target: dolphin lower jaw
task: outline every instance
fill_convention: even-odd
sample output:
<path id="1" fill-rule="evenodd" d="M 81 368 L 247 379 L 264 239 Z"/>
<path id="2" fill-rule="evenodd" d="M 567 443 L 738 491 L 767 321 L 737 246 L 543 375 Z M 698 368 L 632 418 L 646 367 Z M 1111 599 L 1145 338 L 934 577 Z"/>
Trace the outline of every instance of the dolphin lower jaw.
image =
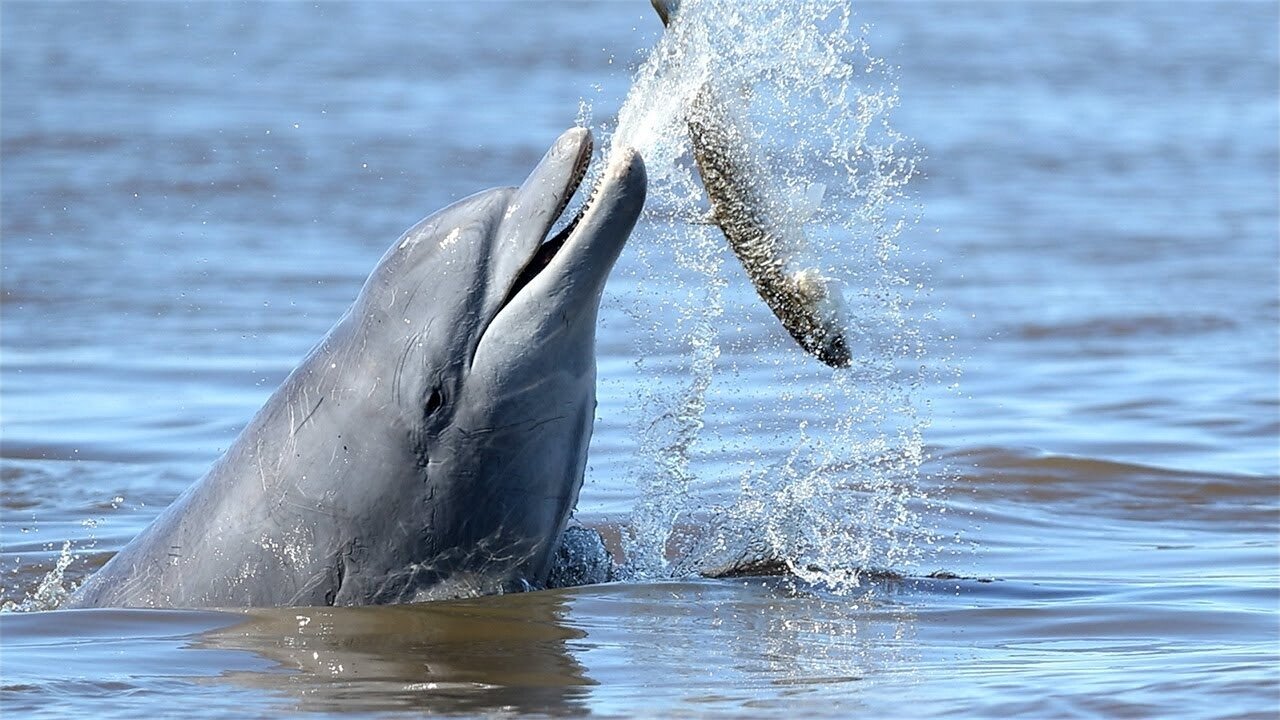
<path id="1" fill-rule="evenodd" d="M 578 300 L 598 299 L 610 271 L 638 219 L 646 198 L 647 180 L 643 161 L 635 149 L 625 148 L 614 154 L 582 211 L 567 230 L 563 249 L 550 259 L 547 269 L 533 281 L 560 283 L 579 295 Z"/>

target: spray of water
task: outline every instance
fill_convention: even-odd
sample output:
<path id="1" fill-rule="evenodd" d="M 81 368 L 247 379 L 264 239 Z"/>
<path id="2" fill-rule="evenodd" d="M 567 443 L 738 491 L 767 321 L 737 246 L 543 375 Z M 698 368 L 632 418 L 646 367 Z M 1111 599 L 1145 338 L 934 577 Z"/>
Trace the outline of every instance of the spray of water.
<path id="1" fill-rule="evenodd" d="M 725 0 L 684 0 L 678 17 L 640 68 L 615 126 L 599 128 L 607 154 L 629 146 L 642 151 L 649 174 L 651 239 L 632 251 L 635 294 L 625 309 L 637 328 L 638 382 L 632 404 L 640 453 L 634 476 L 642 494 L 623 542 L 633 576 L 661 578 L 725 560 L 725 552 L 772 556 L 801 577 L 839 591 L 857 586 L 859 568 L 902 568 L 918 560 L 922 543 L 920 472 L 925 421 L 911 399 L 923 380 L 926 347 L 912 303 L 923 286 L 901 262 L 897 238 L 919 215 L 905 188 L 915 173 L 919 151 L 889 124 L 898 94 L 891 67 L 873 56 L 846 0 L 800 0 L 772 3 Z M 775 221 L 801 232 L 780 232 L 787 265 L 812 270 L 843 285 L 853 369 L 828 370 L 796 347 L 745 281 L 718 228 L 705 223 L 707 200 L 691 156 L 686 114 L 696 93 L 709 79 L 722 92 L 743 134 L 757 145 L 750 181 L 773 199 Z"/>
<path id="2" fill-rule="evenodd" d="M 926 420 L 912 401 L 917 387 L 929 379 L 924 368 L 927 347 L 913 303 L 923 287 L 901 260 L 898 237 L 919 215 L 907 192 L 920 152 L 890 125 L 898 94 L 892 68 L 872 54 L 846 0 L 682 0 L 679 17 L 639 69 L 615 126 L 596 128 L 606 154 L 627 146 L 642 151 L 650 180 L 647 242 L 630 245 L 632 283 L 625 311 L 636 328 L 637 382 L 629 385 L 639 453 L 632 473 L 641 493 L 624 538 L 629 574 L 639 578 L 670 577 L 725 563 L 773 558 L 802 578 L 840 593 L 858 587 L 860 569 L 904 569 L 919 561 L 930 535 L 920 510 L 928 504 L 918 485 Z M 690 153 L 685 114 L 697 90 L 713 78 L 761 158 L 750 181 L 769 192 L 778 221 L 797 229 L 782 249 L 793 268 L 811 269 L 842 284 L 854 367 L 832 371 L 797 348 L 750 287 L 716 227 L 706 224 L 707 200 Z M 4 610 L 53 608 L 66 596 L 63 574 L 74 555 L 65 547 L 47 576 L 22 604 L 7 603 Z M 591 111 L 585 104 L 578 119 L 586 126 Z"/>
<path id="3" fill-rule="evenodd" d="M 0 612 L 26 612 L 45 611 L 57 609 L 76 588 L 65 576 L 65 572 L 76 558 L 76 554 L 72 550 L 71 540 L 64 543 L 51 568 L 42 576 L 35 588 L 21 600 L 7 600 L 0 604 Z"/>

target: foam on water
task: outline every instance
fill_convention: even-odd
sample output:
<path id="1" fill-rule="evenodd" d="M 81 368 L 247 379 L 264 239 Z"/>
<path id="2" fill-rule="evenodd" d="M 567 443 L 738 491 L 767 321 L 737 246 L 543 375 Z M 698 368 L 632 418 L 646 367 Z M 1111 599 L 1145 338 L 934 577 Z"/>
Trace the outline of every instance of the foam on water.
<path id="1" fill-rule="evenodd" d="M 630 406 L 640 450 L 633 475 L 643 491 L 625 540 L 631 574 L 663 578 L 735 548 L 763 546 L 803 578 L 841 591 L 858 585 L 857 569 L 907 566 L 920 559 L 923 497 L 916 482 L 924 456 L 922 433 L 926 421 L 913 402 L 913 390 L 926 380 L 926 341 L 912 303 L 924 287 L 902 263 L 896 238 L 919 215 L 905 188 L 915 173 L 919 151 L 889 123 L 898 96 L 891 67 L 872 55 L 846 1 L 822 0 L 764 4 L 716 0 L 689 0 L 639 70 L 615 126 L 599 128 L 607 154 L 632 146 L 644 155 L 650 179 L 649 215 L 657 241 L 637 244 L 636 294 L 624 309 L 637 326 L 638 382 Z M 742 277 L 718 228 L 703 223 L 707 201 L 691 157 L 685 114 L 697 90 L 712 77 L 718 89 L 731 89 L 734 118 L 757 144 L 757 176 L 746 178 L 777 201 L 769 214 L 779 225 L 780 250 L 792 272 L 843 284 L 853 369 L 830 371 L 798 349 Z M 776 354 L 767 382 L 738 383 L 734 354 Z M 735 426 L 731 418 L 777 417 L 769 427 L 776 449 L 750 447 L 763 428 Z M 658 287 L 681 287 L 684 294 L 646 294 L 646 280 Z M 791 447 L 784 462 L 768 462 L 778 447 Z"/>

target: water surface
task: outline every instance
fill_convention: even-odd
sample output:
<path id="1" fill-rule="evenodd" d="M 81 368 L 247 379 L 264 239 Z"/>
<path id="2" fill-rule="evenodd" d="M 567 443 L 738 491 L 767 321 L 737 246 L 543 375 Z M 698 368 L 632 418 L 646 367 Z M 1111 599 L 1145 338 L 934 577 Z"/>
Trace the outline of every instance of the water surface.
<path id="1" fill-rule="evenodd" d="M 611 279 L 599 333 L 600 405 L 579 517 L 614 528 L 642 516 L 698 521 L 698 509 L 735 501 L 744 483 L 787 500 L 791 525 L 832 519 L 797 515 L 799 479 L 824 477 L 816 445 L 842 460 L 897 432 L 887 411 L 835 430 L 831 397 L 902 402 L 923 453 L 903 474 L 854 476 L 844 499 L 867 520 L 838 546 L 851 564 L 884 570 L 848 593 L 781 578 L 725 580 L 649 579 L 603 586 L 399 608 L 258 610 L 244 613 L 108 610 L 0 614 L 0 707 L 8 717 L 165 714 L 179 702 L 192 717 L 292 712 L 330 714 L 751 715 L 1273 717 L 1279 708 L 1280 281 L 1280 83 L 1274 2 L 858 3 L 850 36 L 866 38 L 897 104 L 885 115 L 920 166 L 896 212 L 908 219 L 893 265 L 920 285 L 903 325 L 870 324 L 890 338 L 905 328 L 924 350 L 918 388 L 871 374 L 865 387 L 840 379 L 792 346 L 722 246 L 656 196 Z M 208 467 L 291 368 L 341 314 L 386 246 L 419 217 L 482 188 L 519 182 L 556 135 L 582 117 L 607 133 L 659 28 L 647 2 L 600 3 L 5 3 L 0 9 L 0 199 L 1 601 L 38 606 L 106 560 Z M 666 408 L 703 403 L 691 444 L 645 434 Z M 675 502 L 655 502 L 653 467 L 685 473 Z M 866 248 L 820 232 L 826 254 L 861 262 Z M 847 217 L 863 199 L 832 192 L 818 220 Z M 718 305 L 696 312 L 715 279 Z M 71 562 L 41 591 L 60 558 Z"/>

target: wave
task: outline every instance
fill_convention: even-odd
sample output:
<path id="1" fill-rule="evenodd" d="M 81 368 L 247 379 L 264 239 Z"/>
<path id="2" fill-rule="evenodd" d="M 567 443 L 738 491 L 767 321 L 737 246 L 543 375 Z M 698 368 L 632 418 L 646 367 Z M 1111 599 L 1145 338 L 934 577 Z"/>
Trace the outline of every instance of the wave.
<path id="1" fill-rule="evenodd" d="M 1007 333 L 1019 338 L 1031 340 L 1052 339 L 1081 340 L 1086 339 L 1157 337 L 1182 337 L 1235 329 L 1238 323 L 1230 318 L 1218 315 L 1136 315 L 1128 317 L 1105 317 L 1055 323 L 1031 322 L 1015 326 Z"/>

